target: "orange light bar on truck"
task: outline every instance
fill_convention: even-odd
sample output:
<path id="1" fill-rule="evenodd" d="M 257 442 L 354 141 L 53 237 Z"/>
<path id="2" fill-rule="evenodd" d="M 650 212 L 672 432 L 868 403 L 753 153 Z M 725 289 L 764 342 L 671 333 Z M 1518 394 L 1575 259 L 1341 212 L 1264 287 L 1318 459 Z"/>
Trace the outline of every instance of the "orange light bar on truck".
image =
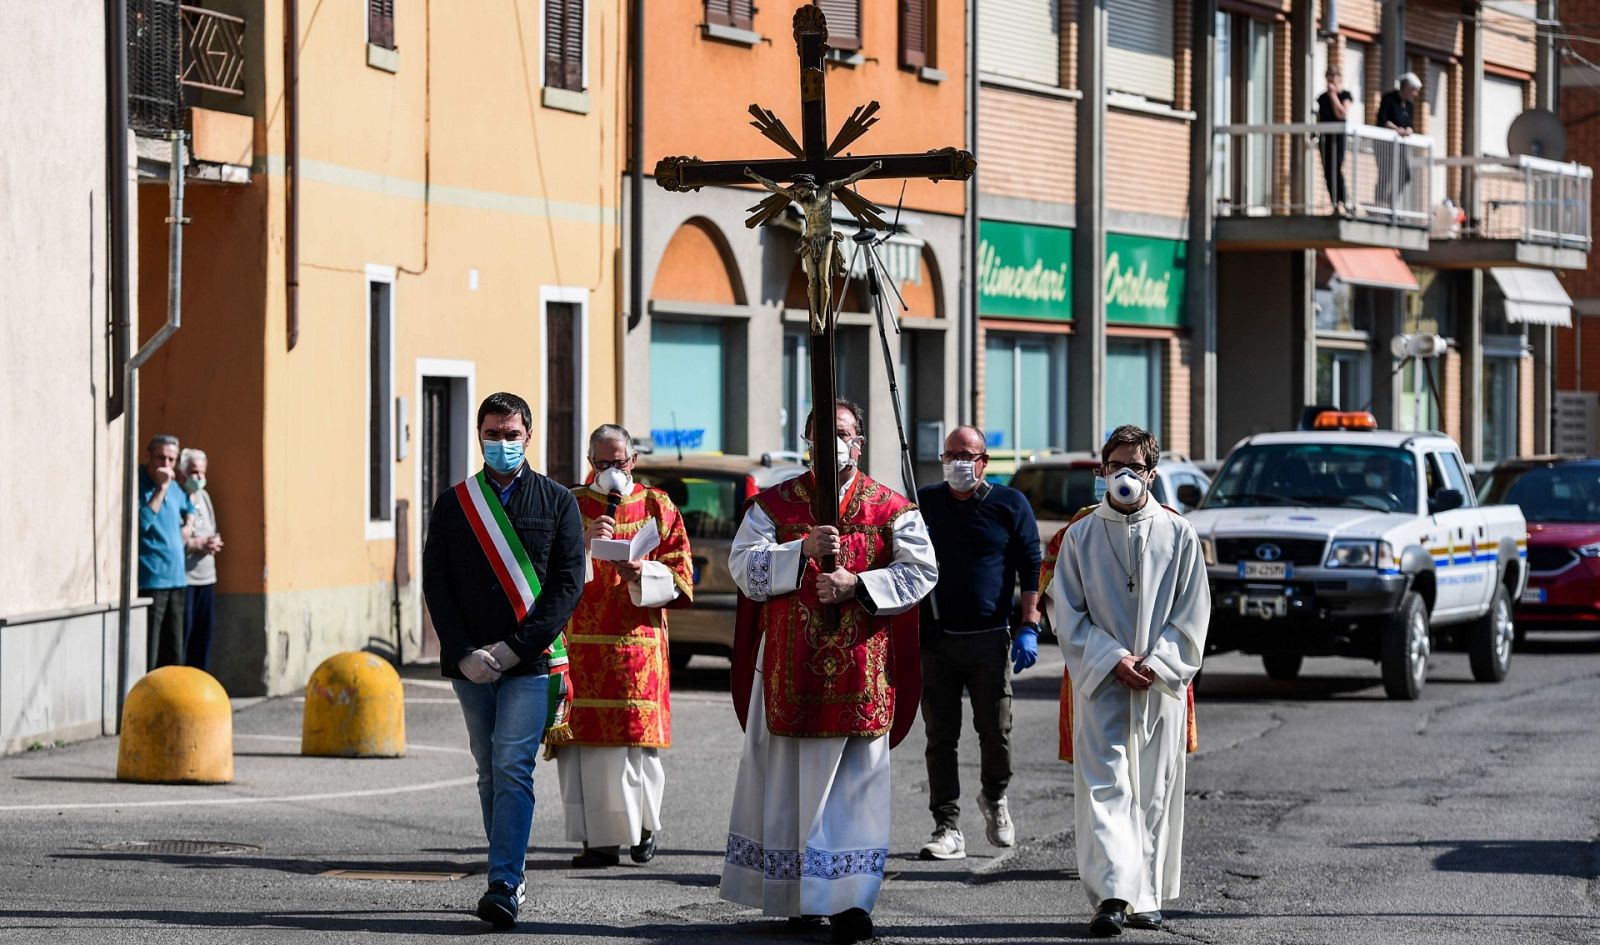
<path id="1" fill-rule="evenodd" d="M 1377 422 L 1375 416 L 1367 411 L 1326 411 L 1316 416 L 1312 429 L 1319 430 L 1377 430 Z"/>

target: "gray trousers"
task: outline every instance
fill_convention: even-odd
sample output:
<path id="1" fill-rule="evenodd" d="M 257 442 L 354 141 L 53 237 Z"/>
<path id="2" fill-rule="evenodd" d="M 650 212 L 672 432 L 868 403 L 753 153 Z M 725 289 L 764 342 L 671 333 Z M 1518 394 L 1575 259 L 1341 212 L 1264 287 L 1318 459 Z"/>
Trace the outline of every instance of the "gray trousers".
<path id="1" fill-rule="evenodd" d="M 974 727 L 979 739 L 981 788 L 991 802 L 1004 797 L 1012 774 L 1009 741 L 1012 724 L 1012 693 L 1008 667 L 1010 635 L 1004 628 L 969 634 L 954 634 L 930 630 L 922 640 L 923 692 L 921 705 L 927 740 L 925 754 L 928 773 L 930 810 L 938 827 L 959 828 L 961 790 L 958 756 L 963 710 L 963 694 L 970 695 Z"/>
<path id="2" fill-rule="evenodd" d="M 140 595 L 152 599 L 147 614 L 147 665 L 150 670 L 169 665 L 182 665 L 184 661 L 185 623 L 187 587 L 165 589 L 140 589 Z"/>

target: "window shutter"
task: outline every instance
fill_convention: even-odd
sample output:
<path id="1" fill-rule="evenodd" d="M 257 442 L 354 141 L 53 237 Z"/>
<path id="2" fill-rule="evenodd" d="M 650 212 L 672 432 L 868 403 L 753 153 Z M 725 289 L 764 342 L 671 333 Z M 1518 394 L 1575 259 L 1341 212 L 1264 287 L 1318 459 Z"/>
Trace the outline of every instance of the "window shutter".
<path id="1" fill-rule="evenodd" d="M 584 13 L 584 0 L 545 0 L 545 86 L 576 91 L 583 91 Z"/>
<path id="2" fill-rule="evenodd" d="M 931 39 L 933 23 L 932 8 L 934 0 L 900 0 L 900 42 L 901 64 L 908 67 L 923 67 L 931 65 Z"/>
<path id="3" fill-rule="evenodd" d="M 978 6 L 979 72 L 1025 80 L 1051 86 L 1061 86 L 1061 26 L 1058 0 L 985 0 Z"/>
<path id="4" fill-rule="evenodd" d="M 387 49 L 395 49 L 394 34 L 394 0 L 368 0 L 368 43 Z"/>
<path id="5" fill-rule="evenodd" d="M 741 29 L 749 30 L 753 28 L 754 0 L 705 0 L 707 23 Z"/>
<path id="6" fill-rule="evenodd" d="M 1105 79 L 1108 90 L 1137 94 L 1153 101 L 1170 102 L 1174 101 L 1174 10 L 1169 0 L 1107 0 L 1107 44 L 1105 64 Z"/>
<path id="7" fill-rule="evenodd" d="M 822 9 L 826 17 L 829 35 L 828 44 L 831 48 L 849 51 L 857 51 L 862 47 L 861 28 L 861 0 L 816 0 L 815 5 Z"/>

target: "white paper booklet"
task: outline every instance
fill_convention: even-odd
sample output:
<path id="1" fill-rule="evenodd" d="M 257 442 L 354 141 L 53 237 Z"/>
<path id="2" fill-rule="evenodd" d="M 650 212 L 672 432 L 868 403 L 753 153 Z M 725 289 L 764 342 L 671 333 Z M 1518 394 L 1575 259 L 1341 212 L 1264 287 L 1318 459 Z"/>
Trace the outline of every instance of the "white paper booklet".
<path id="1" fill-rule="evenodd" d="M 630 540 L 618 539 L 597 539 L 591 542 L 591 556 L 597 560 L 614 561 L 629 561 L 640 560 L 657 548 L 661 542 L 655 519 L 649 519 Z"/>

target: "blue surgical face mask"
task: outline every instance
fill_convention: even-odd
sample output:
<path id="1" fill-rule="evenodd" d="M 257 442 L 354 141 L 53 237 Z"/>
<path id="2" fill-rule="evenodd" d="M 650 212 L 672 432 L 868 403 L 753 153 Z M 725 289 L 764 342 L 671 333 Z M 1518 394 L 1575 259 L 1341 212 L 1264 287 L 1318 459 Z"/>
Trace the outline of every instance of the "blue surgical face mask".
<path id="1" fill-rule="evenodd" d="M 1107 490 L 1107 483 L 1103 476 L 1096 475 L 1094 479 L 1094 502 L 1099 503 L 1104 500 Z"/>
<path id="2" fill-rule="evenodd" d="M 509 474 L 519 469 L 523 463 L 525 445 L 523 441 L 483 440 L 482 445 L 485 462 L 491 469 L 502 474 Z"/>

